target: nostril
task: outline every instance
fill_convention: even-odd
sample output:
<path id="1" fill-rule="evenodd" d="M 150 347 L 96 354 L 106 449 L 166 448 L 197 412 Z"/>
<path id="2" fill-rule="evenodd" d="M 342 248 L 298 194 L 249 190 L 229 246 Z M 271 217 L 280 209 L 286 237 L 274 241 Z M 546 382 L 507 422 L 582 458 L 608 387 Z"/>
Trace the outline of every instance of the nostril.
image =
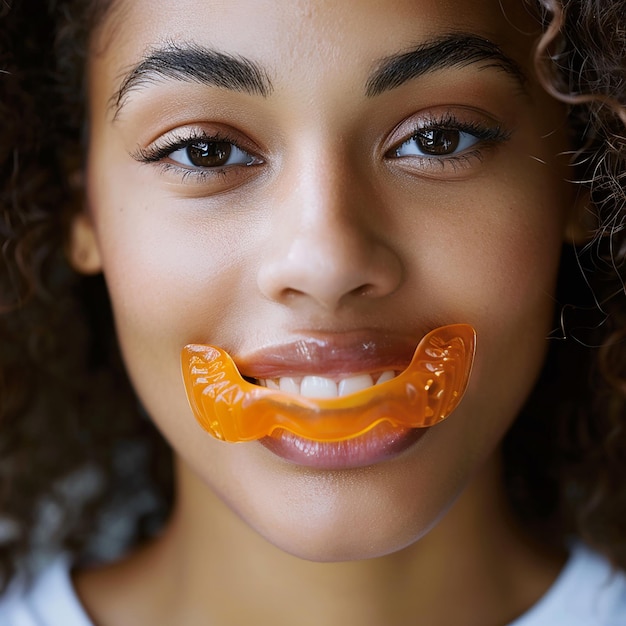
<path id="1" fill-rule="evenodd" d="M 358 287 L 353 290 L 350 294 L 358 297 L 370 297 L 376 295 L 376 287 L 372 284 L 365 284 Z"/>
<path id="2" fill-rule="evenodd" d="M 289 287 L 282 289 L 281 295 L 284 300 L 292 300 L 298 297 L 306 295 L 304 291 Z"/>

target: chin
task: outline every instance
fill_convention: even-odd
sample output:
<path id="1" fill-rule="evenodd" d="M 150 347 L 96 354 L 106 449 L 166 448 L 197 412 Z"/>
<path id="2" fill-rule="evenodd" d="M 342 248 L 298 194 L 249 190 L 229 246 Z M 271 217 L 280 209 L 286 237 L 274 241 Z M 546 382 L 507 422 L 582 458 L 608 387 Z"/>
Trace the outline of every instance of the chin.
<path id="1" fill-rule="evenodd" d="M 350 524 L 345 528 L 325 523 L 324 527 L 318 527 L 312 532 L 292 532 L 288 536 L 284 533 L 267 533 L 260 530 L 260 534 L 276 548 L 294 557 L 313 562 L 330 563 L 366 560 L 385 556 L 400 551 L 418 540 L 422 534 L 416 529 L 409 533 L 406 529 L 388 528 L 378 529 Z"/>
<path id="2" fill-rule="evenodd" d="M 433 527 L 455 497 L 446 498 L 443 492 L 420 498 L 414 489 L 416 481 L 407 475 L 404 480 L 391 481 L 380 468 L 375 466 L 346 472 L 302 471 L 299 477 L 283 483 L 282 488 L 257 489 L 247 501 L 250 505 L 241 510 L 237 505 L 241 498 L 227 502 L 246 526 L 278 549 L 300 559 L 317 562 L 333 562 L 356 561 L 380 557 L 402 550 L 421 538 Z"/>

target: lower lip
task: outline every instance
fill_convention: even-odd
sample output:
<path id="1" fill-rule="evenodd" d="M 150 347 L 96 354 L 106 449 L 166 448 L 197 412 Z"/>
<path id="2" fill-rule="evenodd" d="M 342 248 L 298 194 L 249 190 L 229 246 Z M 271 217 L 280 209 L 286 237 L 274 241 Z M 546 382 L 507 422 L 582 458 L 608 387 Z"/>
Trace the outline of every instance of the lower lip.
<path id="1" fill-rule="evenodd" d="M 338 442 L 321 442 L 297 436 L 285 431 L 260 440 L 260 443 L 273 453 L 289 462 L 302 466 L 326 470 L 351 469 L 373 465 L 396 457 L 419 440 L 428 429 L 409 429 L 395 427 L 388 423 L 381 423 L 366 433 L 354 438 Z"/>

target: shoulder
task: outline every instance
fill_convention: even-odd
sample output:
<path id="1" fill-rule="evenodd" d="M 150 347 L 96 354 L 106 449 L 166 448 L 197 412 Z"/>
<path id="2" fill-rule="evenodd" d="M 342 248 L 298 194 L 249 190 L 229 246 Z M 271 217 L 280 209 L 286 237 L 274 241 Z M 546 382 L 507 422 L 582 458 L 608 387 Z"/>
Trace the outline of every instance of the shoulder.
<path id="1" fill-rule="evenodd" d="M 47 567 L 34 581 L 32 585 L 27 586 L 20 581 L 14 582 L 9 588 L 4 596 L 0 597 L 0 625 L 5 626 L 92 626 L 75 593 L 71 581 L 69 571 L 69 564 L 66 559 L 60 558 Z"/>
<path id="2" fill-rule="evenodd" d="M 569 559 L 561 573 L 552 586 L 540 601 L 525 614 L 509 626 L 623 626 L 626 622 L 626 574 L 613 568 L 603 557 L 583 545 L 575 545 Z"/>

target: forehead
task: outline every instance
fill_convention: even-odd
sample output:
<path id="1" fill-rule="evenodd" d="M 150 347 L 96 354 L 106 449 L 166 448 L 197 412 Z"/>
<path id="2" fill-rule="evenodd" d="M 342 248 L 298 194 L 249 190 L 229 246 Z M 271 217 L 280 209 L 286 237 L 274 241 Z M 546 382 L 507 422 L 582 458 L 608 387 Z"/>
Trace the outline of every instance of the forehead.
<path id="1" fill-rule="evenodd" d="M 112 9 L 96 34 L 92 58 L 99 73 L 105 62 L 113 80 L 118 80 L 154 48 L 172 42 L 192 42 L 254 60 L 276 81 L 296 79 L 306 83 L 319 77 L 321 67 L 327 79 L 336 74 L 346 76 L 370 71 L 374 62 L 445 34 L 460 32 L 475 34 L 496 43 L 522 66 L 529 65 L 529 50 L 538 28 L 524 0 L 357 0 L 180 0 L 116 0 Z"/>

